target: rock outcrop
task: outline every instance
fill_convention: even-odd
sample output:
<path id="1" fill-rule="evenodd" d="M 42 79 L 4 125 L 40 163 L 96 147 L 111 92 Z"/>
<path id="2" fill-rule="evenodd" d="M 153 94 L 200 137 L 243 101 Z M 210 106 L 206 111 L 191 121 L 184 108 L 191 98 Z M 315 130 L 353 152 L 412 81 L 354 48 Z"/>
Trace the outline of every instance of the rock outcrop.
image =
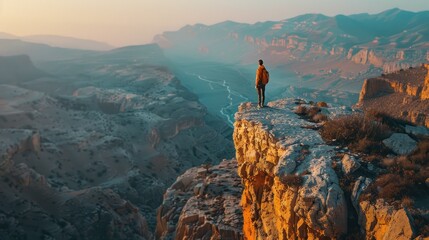
<path id="1" fill-rule="evenodd" d="M 412 239 L 415 237 L 415 233 L 413 229 L 413 219 L 405 208 L 398 209 L 384 202 L 380 198 L 374 205 L 367 201 L 364 201 L 359 204 L 359 223 L 366 232 L 367 239 L 385 240 L 392 239 Z"/>
<path id="2" fill-rule="evenodd" d="M 422 66 L 399 71 L 381 76 L 381 77 L 367 79 L 365 81 L 360 94 L 359 101 L 357 105 L 365 110 L 374 110 L 385 113 L 391 116 L 411 122 L 418 125 L 429 127 L 429 64 L 423 64 Z"/>
<path id="3" fill-rule="evenodd" d="M 243 230 L 246 239 L 298 239 L 337 238 L 347 233 L 347 210 L 345 198 L 342 190 L 339 185 L 337 176 L 331 166 L 331 158 L 334 153 L 334 149 L 324 143 L 317 131 L 302 127 L 310 124 L 293 113 L 294 101 L 290 99 L 269 103 L 269 107 L 258 111 L 255 105 L 248 103 L 242 104 L 237 112 L 234 133 L 234 141 L 236 149 L 236 156 L 239 165 L 238 172 L 243 182 L 244 188 L 241 201 L 243 211 L 244 225 Z"/>
<path id="4" fill-rule="evenodd" d="M 169 188 L 165 194 L 163 203 L 158 210 L 156 235 L 156 239 L 244 239 L 242 230 L 243 226 L 242 213 L 239 203 L 242 189 L 241 181 L 237 174 L 237 160 L 228 161 L 224 160 L 219 165 L 211 167 L 207 166 L 197 167 L 187 170 L 183 175 L 179 176 L 175 183 Z"/>
<path id="5" fill-rule="evenodd" d="M 424 64 L 423 66 L 425 67 L 428 72 L 425 78 L 423 87 L 420 98 L 423 100 L 429 99 L 429 64 Z"/>

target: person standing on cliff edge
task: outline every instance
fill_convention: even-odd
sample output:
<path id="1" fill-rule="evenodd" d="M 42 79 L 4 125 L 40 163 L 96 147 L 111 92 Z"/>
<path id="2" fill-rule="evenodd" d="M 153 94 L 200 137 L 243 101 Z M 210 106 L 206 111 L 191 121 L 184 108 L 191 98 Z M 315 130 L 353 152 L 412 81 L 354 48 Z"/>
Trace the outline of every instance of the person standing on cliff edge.
<path id="1" fill-rule="evenodd" d="M 259 66 L 257 70 L 256 71 L 255 88 L 256 88 L 258 95 L 258 108 L 262 108 L 264 107 L 265 93 L 265 86 L 269 81 L 269 72 L 268 72 L 263 64 L 263 60 L 261 59 L 259 59 Z"/>

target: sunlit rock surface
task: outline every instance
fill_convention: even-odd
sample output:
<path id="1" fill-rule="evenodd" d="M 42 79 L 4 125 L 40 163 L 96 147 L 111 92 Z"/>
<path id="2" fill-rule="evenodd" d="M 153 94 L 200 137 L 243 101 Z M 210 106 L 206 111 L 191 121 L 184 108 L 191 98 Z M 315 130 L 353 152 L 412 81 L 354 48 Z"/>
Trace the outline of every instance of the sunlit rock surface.
<path id="1" fill-rule="evenodd" d="M 236 149 L 236 157 L 238 161 L 238 172 L 243 181 L 244 187 L 241 202 L 243 210 L 244 226 L 243 230 L 246 239 L 284 239 L 333 238 L 347 233 L 347 209 L 343 192 L 339 186 L 337 175 L 331 167 L 331 158 L 334 153 L 334 149 L 324 143 L 317 131 L 302 127 L 309 124 L 292 112 L 295 106 L 293 98 L 269 103 L 267 108 L 257 109 L 255 104 L 245 103 L 240 106 L 235 118 L 234 141 Z"/>

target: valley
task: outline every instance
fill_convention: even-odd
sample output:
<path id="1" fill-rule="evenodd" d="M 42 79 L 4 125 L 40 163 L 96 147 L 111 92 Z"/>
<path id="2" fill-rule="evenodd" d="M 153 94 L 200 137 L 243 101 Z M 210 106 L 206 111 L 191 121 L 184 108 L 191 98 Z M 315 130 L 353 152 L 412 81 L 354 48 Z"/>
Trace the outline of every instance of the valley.
<path id="1" fill-rule="evenodd" d="M 165 65 L 166 60 L 157 45 L 147 45 L 94 54 L 87 58 L 52 62 L 39 64 L 43 70 L 36 69 L 28 57 L 20 57 L 21 61 L 16 61 L 17 57 L 2 57 L 2 62 L 12 65 L 7 72 L 2 70 L 0 94 L 0 129 L 4 131 L 1 168 L 2 194 L 3 198 L 0 213 L 8 219 L 13 219 L 14 225 L 1 234 L 8 238 L 47 235 L 56 238 L 66 235 L 71 238 L 91 238 L 91 228 L 109 228 L 126 220 L 112 217 L 117 214 L 115 207 L 104 205 L 111 201 L 120 203 L 135 214 L 129 218 L 137 227 L 119 230 L 111 229 L 113 235 L 99 235 L 108 238 L 115 236 L 126 238 L 134 236 L 148 240 L 155 229 L 157 208 L 161 203 L 163 194 L 179 175 L 189 168 L 203 164 L 216 164 L 224 158 L 233 156 L 231 137 L 232 129 L 219 118 L 210 114 L 194 94 L 185 89 Z M 35 147 L 27 147 L 21 138 L 8 138 L 5 132 L 29 134 Z M 99 220 L 91 209 L 93 204 L 101 204 L 106 212 Z M 88 225 L 79 225 L 75 211 L 82 211 L 82 217 L 88 221 Z M 32 221 L 26 221 L 26 209 L 32 210 Z M 50 214 L 43 226 L 36 223 Z M 19 204 L 31 204 L 24 208 L 14 208 Z M 64 209 L 53 213 L 51 209 Z M 23 76 L 22 69 L 28 69 Z M 33 189 L 46 189 L 38 192 Z"/>

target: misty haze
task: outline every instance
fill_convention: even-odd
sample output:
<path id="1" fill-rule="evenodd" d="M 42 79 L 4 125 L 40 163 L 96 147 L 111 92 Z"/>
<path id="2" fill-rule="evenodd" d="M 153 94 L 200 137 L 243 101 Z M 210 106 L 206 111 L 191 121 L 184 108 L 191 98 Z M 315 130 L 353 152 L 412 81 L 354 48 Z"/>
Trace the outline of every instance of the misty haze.
<path id="1" fill-rule="evenodd" d="M 300 1 L 255 3 L 222 1 L 206 3 L 194 0 L 184 3 L 110 3 L 77 1 L 73 3 L 25 3 L 6 0 L 0 3 L 0 51 L 0 239 L 329 239 L 427 239 L 429 235 L 429 10 L 425 0 L 389 2 L 321 1 L 308 8 Z M 266 94 L 263 102 L 258 104 L 258 92 L 263 88 Z M 259 72 L 263 65 L 269 73 L 268 79 Z"/>

